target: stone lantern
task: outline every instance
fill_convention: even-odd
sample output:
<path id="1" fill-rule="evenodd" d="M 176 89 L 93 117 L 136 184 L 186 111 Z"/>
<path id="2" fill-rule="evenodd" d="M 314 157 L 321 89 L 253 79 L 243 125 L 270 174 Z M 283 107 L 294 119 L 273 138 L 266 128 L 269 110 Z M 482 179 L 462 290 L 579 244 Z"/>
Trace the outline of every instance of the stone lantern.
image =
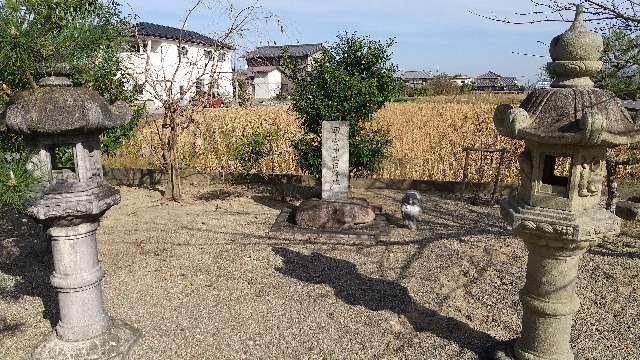
<path id="1" fill-rule="evenodd" d="M 103 270 L 98 260 L 96 233 L 100 219 L 106 211 L 120 201 L 119 191 L 104 181 L 100 153 L 99 134 L 105 130 L 125 123 L 130 117 L 130 109 L 124 102 L 109 106 L 97 92 L 85 87 L 73 87 L 69 79 L 63 76 L 53 76 L 40 80 L 38 89 L 22 91 L 11 99 L 4 114 L 0 115 L 0 126 L 24 136 L 36 149 L 36 155 L 31 164 L 33 170 L 40 178 L 42 195 L 26 212 L 46 228 L 52 243 L 54 270 L 50 280 L 57 293 L 60 319 L 51 336 L 35 349 L 31 359 L 127 359 L 132 347 L 141 339 L 141 333 L 126 323 L 111 318 L 104 307 L 102 291 Z M 60 162 L 56 157 L 62 154 L 74 157 L 64 169 L 59 166 Z"/>
<path id="2" fill-rule="evenodd" d="M 514 233 L 524 241 L 529 252 L 525 285 L 520 294 L 523 310 L 522 331 L 519 339 L 495 353 L 496 359 L 543 360 L 573 360 L 575 356 L 570 343 L 573 318 L 579 307 L 576 286 L 578 266 L 581 257 L 588 249 L 604 239 L 617 236 L 620 230 L 620 220 L 601 206 L 601 195 L 606 174 L 605 155 L 608 148 L 640 141 L 640 131 L 615 95 L 607 91 L 595 88 L 591 79 L 602 67 L 600 60 L 603 49 L 603 40 L 601 36 L 588 30 L 584 23 L 582 6 L 578 5 L 574 23 L 569 30 L 553 39 L 550 48 L 552 62 L 547 65 L 555 79 L 550 89 L 535 90 L 525 99 L 518 109 L 504 104 L 497 109 L 494 120 L 499 133 L 510 138 L 525 140 L 525 150 L 519 157 L 521 184 L 517 194 L 502 202 L 501 211 L 504 218 L 512 226 Z"/>

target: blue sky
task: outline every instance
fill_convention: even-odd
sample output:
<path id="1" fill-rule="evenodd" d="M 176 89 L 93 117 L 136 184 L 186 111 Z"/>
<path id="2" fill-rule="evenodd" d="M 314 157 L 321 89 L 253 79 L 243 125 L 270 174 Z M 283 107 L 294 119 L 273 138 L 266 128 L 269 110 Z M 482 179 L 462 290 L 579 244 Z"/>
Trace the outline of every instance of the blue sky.
<path id="1" fill-rule="evenodd" d="M 548 44 L 555 35 L 564 31 L 568 25 L 560 23 L 544 23 L 533 25 L 512 25 L 489 21 L 469 13 L 469 10 L 482 14 L 513 18 L 515 12 L 524 12 L 533 10 L 529 0 L 261 0 L 260 4 L 278 17 L 285 28 L 282 33 L 278 24 L 272 20 L 267 24 L 254 24 L 255 30 L 239 41 L 239 56 L 247 49 L 264 44 L 329 43 L 335 40 L 337 34 L 346 31 L 369 35 L 377 39 L 396 38 L 397 44 L 394 48 L 394 60 L 402 70 L 437 70 L 443 72 L 475 75 L 492 70 L 504 75 L 519 76 L 522 82 L 536 79 L 541 65 L 548 61 Z M 124 12 L 136 14 L 141 20 L 179 27 L 193 0 L 122 0 Z M 226 28 L 225 14 L 218 5 L 226 0 L 210 0 L 205 7 L 198 11 L 190 18 L 187 28 L 207 34 L 214 34 Z M 543 58 L 512 54 L 515 52 L 547 56 Z M 231 1 L 240 7 L 252 0 Z"/>

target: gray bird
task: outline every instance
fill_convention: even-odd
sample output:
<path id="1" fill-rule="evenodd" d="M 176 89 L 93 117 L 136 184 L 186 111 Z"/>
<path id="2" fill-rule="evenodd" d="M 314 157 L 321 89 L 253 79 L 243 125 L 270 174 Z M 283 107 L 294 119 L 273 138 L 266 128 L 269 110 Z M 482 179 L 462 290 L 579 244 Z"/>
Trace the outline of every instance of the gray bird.
<path id="1" fill-rule="evenodd" d="M 419 192 L 414 190 L 408 190 L 402 200 L 401 205 L 401 210 L 402 216 L 405 226 L 416 231 L 418 218 L 422 213 L 422 198 Z"/>

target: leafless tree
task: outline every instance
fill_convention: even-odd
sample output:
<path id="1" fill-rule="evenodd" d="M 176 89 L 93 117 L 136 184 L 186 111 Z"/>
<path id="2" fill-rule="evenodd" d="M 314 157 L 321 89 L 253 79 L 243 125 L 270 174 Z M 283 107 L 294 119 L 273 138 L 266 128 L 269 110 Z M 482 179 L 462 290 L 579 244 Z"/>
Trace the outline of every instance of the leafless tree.
<path id="1" fill-rule="evenodd" d="M 540 23 L 547 22 L 572 22 L 576 5 L 581 3 L 584 7 L 585 21 L 590 22 L 595 24 L 596 29 L 606 32 L 613 28 L 619 29 L 631 33 L 637 33 L 640 29 L 640 0 L 530 0 L 533 9 L 532 11 L 516 12 L 511 15 L 503 17 L 485 15 L 472 10 L 468 10 L 473 14 L 494 21 L 510 24 L 519 25 Z"/>
<path id="2" fill-rule="evenodd" d="M 247 6 L 237 7 L 232 0 L 196 0 L 187 10 L 180 27 L 180 34 L 177 40 L 177 54 L 173 51 L 166 51 L 163 46 L 159 48 L 161 65 L 153 64 L 149 48 L 140 53 L 145 63 L 142 75 L 138 85 L 153 100 L 161 104 L 162 115 L 154 120 L 155 129 L 161 146 L 162 165 L 167 177 L 167 184 L 164 198 L 175 201 L 180 201 L 182 197 L 178 156 L 179 148 L 179 138 L 184 131 L 194 125 L 203 108 L 210 105 L 210 99 L 217 97 L 216 90 L 218 86 L 217 81 L 223 73 L 220 60 L 225 56 L 229 56 L 229 50 L 237 48 L 254 31 L 266 26 L 275 26 L 284 31 L 279 19 L 256 0 Z M 207 42 L 208 49 L 199 49 L 191 52 L 186 45 L 192 41 L 186 25 L 196 13 L 206 11 L 211 18 L 226 18 L 226 23 L 218 26 L 223 29 L 207 35 L 212 41 Z M 201 98 L 206 101 L 197 101 L 196 95 L 207 94 Z M 230 78 L 234 74 L 225 74 Z"/>

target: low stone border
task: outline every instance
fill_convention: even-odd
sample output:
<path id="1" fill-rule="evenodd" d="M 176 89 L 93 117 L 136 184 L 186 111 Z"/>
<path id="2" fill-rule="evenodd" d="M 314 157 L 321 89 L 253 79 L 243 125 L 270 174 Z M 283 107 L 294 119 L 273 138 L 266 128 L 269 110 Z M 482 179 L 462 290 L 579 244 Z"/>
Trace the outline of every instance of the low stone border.
<path id="1" fill-rule="evenodd" d="M 467 183 L 452 181 L 437 181 L 402 179 L 351 179 L 351 187 L 355 189 L 384 189 L 405 191 L 411 189 L 423 192 L 458 193 L 476 193 L 491 194 L 493 187 L 493 183 Z M 284 174 L 252 174 L 204 173 L 186 169 L 181 171 L 181 179 L 185 182 L 195 186 L 202 185 L 208 185 L 216 182 L 227 181 L 242 183 L 252 183 L 272 185 L 316 187 L 316 181 L 312 176 Z M 104 176 L 112 185 L 136 187 L 156 187 L 162 184 L 165 176 L 162 171 L 155 169 L 121 168 L 104 168 Z M 499 193 L 505 193 L 515 188 L 513 184 L 500 184 Z"/>
<path id="2" fill-rule="evenodd" d="M 377 214 L 373 224 L 363 228 L 359 228 L 343 230 L 327 230 L 307 229 L 296 226 L 293 222 L 295 208 L 284 208 L 269 231 L 269 236 L 277 238 L 282 238 L 290 240 L 309 241 L 343 242 L 346 241 L 369 242 L 379 240 L 381 236 L 388 234 L 390 225 L 385 215 L 381 214 Z"/>

